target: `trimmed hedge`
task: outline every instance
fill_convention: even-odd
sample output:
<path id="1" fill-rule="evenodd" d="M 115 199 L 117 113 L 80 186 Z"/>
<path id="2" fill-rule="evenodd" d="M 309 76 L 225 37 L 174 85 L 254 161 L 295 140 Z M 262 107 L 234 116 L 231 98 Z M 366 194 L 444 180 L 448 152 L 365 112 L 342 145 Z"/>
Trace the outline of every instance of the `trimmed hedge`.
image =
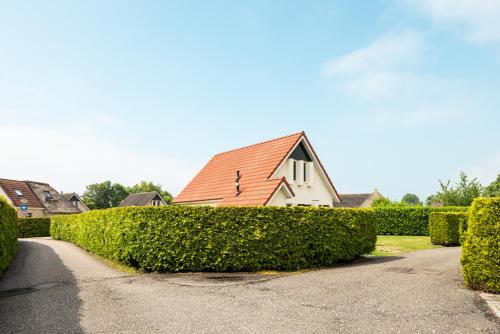
<path id="1" fill-rule="evenodd" d="M 447 246 L 458 245 L 460 244 L 460 226 L 467 221 L 467 212 L 431 212 L 429 216 L 429 231 L 432 243 L 436 245 L 443 245 Z"/>
<path id="2" fill-rule="evenodd" d="M 463 244 L 462 256 L 461 260 L 463 268 L 464 281 L 473 289 L 482 290 L 494 293 L 500 293 L 500 197 L 492 198 L 478 198 L 473 201 L 469 215 L 467 232 L 465 234 L 465 240 Z"/>
<path id="3" fill-rule="evenodd" d="M 429 235 L 429 216 L 430 212 L 446 212 L 448 211 L 463 212 L 467 211 L 468 207 L 453 207 L 380 207 L 374 208 L 377 225 L 378 234 L 383 235 L 404 235 L 427 236 Z"/>
<path id="4" fill-rule="evenodd" d="M 46 237 L 50 236 L 50 228 L 51 218 L 19 218 L 17 222 L 18 234 L 18 238 L 41 237 Z"/>
<path id="5" fill-rule="evenodd" d="M 77 215 L 59 216 L 52 217 L 51 234 L 53 239 L 67 240 L 106 258 L 147 271 L 252 271 L 264 269 L 289 270 L 310 267 L 330 265 L 336 262 L 352 259 L 375 250 L 376 230 L 372 209 L 285 208 L 271 207 L 226 207 L 222 208 L 175 206 L 163 207 L 134 207 L 97 210 Z"/>
<path id="6" fill-rule="evenodd" d="M 0 276 L 4 271 L 10 264 L 18 249 L 17 233 L 16 226 L 17 218 L 17 214 L 14 208 L 4 199 L 0 196 Z"/>

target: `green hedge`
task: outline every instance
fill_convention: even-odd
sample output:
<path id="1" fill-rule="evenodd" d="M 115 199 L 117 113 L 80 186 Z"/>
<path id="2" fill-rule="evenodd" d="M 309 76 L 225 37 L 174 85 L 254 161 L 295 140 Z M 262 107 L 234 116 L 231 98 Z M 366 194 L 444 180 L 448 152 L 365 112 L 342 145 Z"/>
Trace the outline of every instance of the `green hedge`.
<path id="1" fill-rule="evenodd" d="M 429 231 L 432 243 L 436 245 L 443 245 L 447 246 L 458 245 L 460 244 L 460 225 L 467 221 L 467 212 L 431 212 L 429 216 Z"/>
<path id="2" fill-rule="evenodd" d="M 162 207 L 133 207 L 91 211 L 84 214 L 52 217 L 51 238 L 70 241 L 101 256 L 147 271 L 252 271 L 264 269 L 275 269 L 288 270 L 309 267 L 329 265 L 339 261 L 350 260 L 374 250 L 376 241 L 376 232 L 372 209 L 283 208 L 271 207 L 230 207 L 222 208 L 175 206 Z"/>
<path id="3" fill-rule="evenodd" d="M 0 198 L 0 276 L 5 269 L 9 266 L 18 249 L 17 234 L 16 226 L 17 218 L 17 214 L 14 208 L 1 197 Z"/>
<path id="4" fill-rule="evenodd" d="M 465 234 L 465 240 L 463 244 L 462 257 L 463 273 L 465 282 L 474 289 L 483 290 L 495 293 L 500 293 L 500 197 L 492 198 L 478 198 L 473 201 L 469 215 L 467 232 Z"/>
<path id="5" fill-rule="evenodd" d="M 50 228 L 51 218 L 19 218 L 17 222 L 18 234 L 18 238 L 39 237 L 46 237 L 50 236 Z"/>
<path id="6" fill-rule="evenodd" d="M 375 209 L 374 207 L 378 234 L 383 235 L 404 235 L 429 236 L 429 212 L 443 212 L 450 211 L 463 212 L 467 211 L 468 207 L 379 207 Z"/>

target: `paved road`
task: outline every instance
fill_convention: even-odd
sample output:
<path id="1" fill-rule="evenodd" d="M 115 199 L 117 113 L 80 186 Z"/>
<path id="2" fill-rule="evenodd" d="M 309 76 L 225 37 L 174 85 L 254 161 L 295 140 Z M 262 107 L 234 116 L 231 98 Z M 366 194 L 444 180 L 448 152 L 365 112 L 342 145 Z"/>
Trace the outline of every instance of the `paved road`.
<path id="1" fill-rule="evenodd" d="M 265 276 L 253 274 L 182 274 L 168 275 L 146 274 L 127 274 L 111 268 L 72 244 L 44 239 L 25 239 L 13 265 L 0 282 L 0 333 L 254 333 L 500 333 L 500 323 L 486 312 L 485 305 L 477 298 L 475 293 L 462 287 L 459 263 L 459 248 L 446 248 L 417 252 L 404 257 L 366 259 L 353 264 L 281 277 Z"/>

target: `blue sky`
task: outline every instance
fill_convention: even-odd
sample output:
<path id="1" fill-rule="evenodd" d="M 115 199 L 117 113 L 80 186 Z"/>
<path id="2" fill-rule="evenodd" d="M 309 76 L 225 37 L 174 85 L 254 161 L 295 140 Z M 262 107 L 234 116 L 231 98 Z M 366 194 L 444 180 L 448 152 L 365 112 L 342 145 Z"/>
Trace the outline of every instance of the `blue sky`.
<path id="1" fill-rule="evenodd" d="M 218 152 L 299 131 L 305 130 L 340 193 L 367 192 L 377 188 L 392 199 L 400 199 L 404 193 L 413 192 L 424 198 L 438 189 L 438 179 L 456 178 L 461 169 L 489 184 L 500 171 L 500 1 L 446 0 L 374 1 L 135 1 L 38 1 L 0 2 L 0 141 L 3 147 L 0 156 L 0 177 L 46 181 L 60 190 L 82 192 L 87 184 L 110 179 L 130 186 L 140 180 L 152 180 L 165 186 L 176 195 L 213 154 Z"/>

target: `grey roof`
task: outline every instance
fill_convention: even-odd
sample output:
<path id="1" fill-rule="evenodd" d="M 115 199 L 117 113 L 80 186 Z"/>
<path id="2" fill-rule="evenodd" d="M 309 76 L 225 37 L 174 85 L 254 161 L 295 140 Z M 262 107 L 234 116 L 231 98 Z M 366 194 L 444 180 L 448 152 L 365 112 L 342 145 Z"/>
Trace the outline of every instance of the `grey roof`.
<path id="1" fill-rule="evenodd" d="M 160 200 L 164 201 L 162 197 L 160 196 L 158 192 L 154 191 L 152 192 L 147 192 L 137 193 L 131 194 L 121 202 L 119 206 L 121 207 L 132 206 L 145 206 L 152 200 L 157 196 L 158 196 Z"/>
<path id="2" fill-rule="evenodd" d="M 81 211 L 76 207 L 65 197 L 50 186 L 49 184 L 45 183 L 30 181 L 24 181 L 32 190 L 43 205 L 48 213 L 53 214 L 66 214 L 81 213 Z M 50 193 L 50 197 L 47 199 L 46 192 Z"/>
<path id="3" fill-rule="evenodd" d="M 340 194 L 340 203 L 334 203 L 335 208 L 336 207 L 359 207 L 373 194 L 370 193 L 366 194 Z"/>

